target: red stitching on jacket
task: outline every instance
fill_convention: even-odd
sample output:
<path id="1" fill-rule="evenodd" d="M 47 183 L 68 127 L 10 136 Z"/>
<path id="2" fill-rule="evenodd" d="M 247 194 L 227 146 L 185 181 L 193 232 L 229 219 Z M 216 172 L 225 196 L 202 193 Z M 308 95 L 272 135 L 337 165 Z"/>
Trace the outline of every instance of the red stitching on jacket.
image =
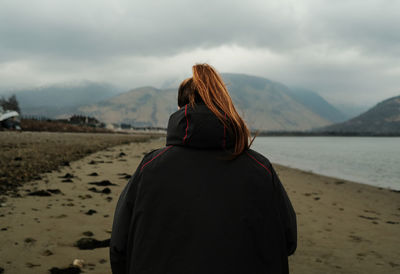
<path id="1" fill-rule="evenodd" d="M 141 172 L 143 170 L 146 165 L 147 165 L 159 156 L 172 147 L 172 145 L 169 146 L 164 149 L 164 150 L 159 153 L 154 157 L 150 160 L 148 161 L 144 164 L 143 165 L 141 168 Z"/>
<path id="2" fill-rule="evenodd" d="M 225 124 L 223 124 L 224 128 L 224 134 L 222 147 L 225 148 L 226 146 L 226 129 Z M 226 121 L 226 113 L 224 113 L 224 117 Z"/>
<path id="3" fill-rule="evenodd" d="M 183 139 L 182 143 L 184 144 L 188 134 L 189 120 L 188 122 L 187 111 L 187 105 L 185 105 L 185 115 L 187 124 L 186 129 L 186 133 Z"/>
<path id="4" fill-rule="evenodd" d="M 256 159 L 256 158 L 246 151 L 247 156 L 248 155 L 260 165 L 269 172 L 269 173 L 272 177 L 272 174 L 270 170 L 264 165 Z"/>

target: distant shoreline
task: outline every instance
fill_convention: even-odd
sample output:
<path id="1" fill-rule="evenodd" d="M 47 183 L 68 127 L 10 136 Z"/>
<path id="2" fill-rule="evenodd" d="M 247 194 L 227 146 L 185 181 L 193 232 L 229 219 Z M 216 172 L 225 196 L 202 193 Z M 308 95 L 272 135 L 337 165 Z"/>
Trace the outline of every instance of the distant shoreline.
<path id="1" fill-rule="evenodd" d="M 367 132 L 363 133 L 359 132 L 320 132 L 300 131 L 252 131 L 252 135 L 254 136 L 255 135 L 264 137 L 271 136 L 303 136 L 308 137 L 308 136 L 312 137 L 315 136 L 322 137 L 326 136 L 333 137 L 337 136 L 338 137 L 400 137 L 400 132 L 394 133 L 373 133 Z"/>

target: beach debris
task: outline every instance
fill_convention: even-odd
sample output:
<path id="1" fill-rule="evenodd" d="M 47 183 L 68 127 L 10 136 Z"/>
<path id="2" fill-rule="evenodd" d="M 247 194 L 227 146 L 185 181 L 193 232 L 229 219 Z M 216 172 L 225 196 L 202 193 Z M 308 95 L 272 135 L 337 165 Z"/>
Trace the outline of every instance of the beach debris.
<path id="1" fill-rule="evenodd" d="M 95 165 L 99 163 L 104 163 L 104 161 L 103 160 L 99 161 L 92 160 L 87 164 L 94 165 Z"/>
<path id="2" fill-rule="evenodd" d="M 91 173 L 87 176 L 96 176 L 100 175 L 96 172 L 92 172 L 94 173 Z"/>
<path id="3" fill-rule="evenodd" d="M 29 193 L 28 195 L 31 196 L 40 196 L 42 197 L 47 196 L 51 196 L 51 193 L 45 190 L 37 190 L 39 191 L 34 191 Z"/>
<path id="4" fill-rule="evenodd" d="M 49 256 L 53 255 L 53 252 L 47 249 L 48 250 L 46 250 L 41 254 L 44 256 Z"/>
<path id="5" fill-rule="evenodd" d="M 59 178 L 69 179 L 74 178 L 74 175 L 70 173 L 66 173 L 64 176 L 59 176 Z"/>
<path id="6" fill-rule="evenodd" d="M 61 190 L 57 189 L 47 189 L 47 191 L 53 194 L 62 194 Z"/>
<path id="7" fill-rule="evenodd" d="M 89 199 L 93 197 L 89 194 L 85 194 L 87 195 L 80 195 L 78 196 L 79 198 L 84 200 L 85 199 Z"/>
<path id="8" fill-rule="evenodd" d="M 31 268 L 41 266 L 41 264 L 36 264 L 28 262 L 25 264 L 28 268 Z"/>
<path id="9" fill-rule="evenodd" d="M 123 152 L 119 152 L 121 153 L 118 155 L 118 157 L 122 157 L 127 155 Z"/>
<path id="10" fill-rule="evenodd" d="M 24 242 L 29 245 L 34 245 L 32 244 L 36 243 L 36 240 L 32 238 L 29 237 L 25 239 Z"/>
<path id="11" fill-rule="evenodd" d="M 51 274 L 78 274 L 82 272 L 80 268 L 75 266 L 71 266 L 73 267 L 61 268 L 54 267 L 49 270 Z"/>
<path id="12" fill-rule="evenodd" d="M 84 236 L 90 237 L 94 236 L 94 233 L 90 231 L 86 231 L 82 233 Z"/>
<path id="13" fill-rule="evenodd" d="M 63 161 L 61 164 L 61 166 L 70 166 L 70 162 L 68 161 Z"/>
<path id="14" fill-rule="evenodd" d="M 71 264 L 76 267 L 83 268 L 84 264 L 84 260 L 80 259 L 74 259 L 73 263 Z"/>
<path id="15" fill-rule="evenodd" d="M 118 173 L 119 176 L 121 176 L 120 179 L 130 179 L 131 177 L 131 175 L 127 173 Z"/>
<path id="16" fill-rule="evenodd" d="M 388 221 L 385 223 L 392 224 L 399 224 L 399 222 L 389 221 Z"/>
<path id="17" fill-rule="evenodd" d="M 100 241 L 93 238 L 80 238 L 75 244 L 75 246 L 82 250 L 92 250 L 98 248 L 109 247 L 110 245 L 110 239 L 108 239 Z"/>
<path id="18" fill-rule="evenodd" d="M 108 180 L 102 180 L 104 181 L 94 182 L 93 182 L 88 183 L 92 185 L 103 186 L 114 186 L 117 184 L 112 183 Z"/>
<path id="19" fill-rule="evenodd" d="M 62 192 L 58 189 L 47 189 L 45 190 L 39 190 L 28 193 L 29 196 L 42 196 L 40 197 L 51 196 L 53 194 L 62 194 Z"/>
<path id="20" fill-rule="evenodd" d="M 107 187 L 102 190 L 101 191 L 94 187 L 92 187 L 87 190 L 97 193 L 109 194 L 111 193 L 111 189 Z"/>
<path id="21" fill-rule="evenodd" d="M 102 191 L 102 193 L 106 194 L 110 194 L 111 193 L 111 189 L 109 188 L 104 188 Z"/>
<path id="22" fill-rule="evenodd" d="M 84 214 L 88 215 L 92 215 L 96 213 L 97 213 L 97 211 L 92 209 L 89 210 Z"/>
<path id="23" fill-rule="evenodd" d="M 358 217 L 370 220 L 379 220 L 379 218 L 375 217 L 366 216 L 362 215 L 359 215 Z"/>

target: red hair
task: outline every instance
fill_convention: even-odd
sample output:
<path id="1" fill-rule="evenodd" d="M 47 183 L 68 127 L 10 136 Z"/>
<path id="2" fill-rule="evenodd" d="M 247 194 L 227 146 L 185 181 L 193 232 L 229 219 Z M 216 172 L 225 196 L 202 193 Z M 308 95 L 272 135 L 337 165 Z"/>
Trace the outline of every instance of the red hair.
<path id="1" fill-rule="evenodd" d="M 234 157 L 238 156 L 244 151 L 249 148 L 254 139 L 250 141 L 250 132 L 245 123 L 236 110 L 225 84 L 222 79 L 222 78 L 214 68 L 207 64 L 197 64 L 192 67 L 193 77 L 185 79 L 180 85 L 178 93 L 178 104 L 180 108 L 186 104 L 188 104 L 193 107 L 199 102 L 203 102 L 217 117 L 224 125 L 234 137 L 235 142 L 233 154 Z"/>

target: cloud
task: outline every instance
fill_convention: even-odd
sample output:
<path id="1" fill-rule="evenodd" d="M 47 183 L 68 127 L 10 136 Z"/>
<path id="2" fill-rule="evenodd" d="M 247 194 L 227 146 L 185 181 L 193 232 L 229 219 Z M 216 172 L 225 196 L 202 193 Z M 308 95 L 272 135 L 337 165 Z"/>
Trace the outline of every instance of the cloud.
<path id="1" fill-rule="evenodd" d="M 199 1 L 172 0 L 168 1 L 132 1 L 70 0 L 66 1 L 38 0 L 34 2 L 18 0 L 2 0 L 0 4 L 0 90 L 82 79 L 106 81 L 128 88 L 144 85 L 160 85 L 167 80 L 184 77 L 190 74 L 191 64 L 198 62 L 210 62 L 220 71 L 254 74 L 282 82 L 288 85 L 300 85 L 317 91 L 333 102 L 346 102 L 353 100 L 369 104 L 399 93 L 400 80 L 400 33 L 396 29 L 400 23 L 400 2 L 395 0 L 303 1 L 213 1 L 209 0 Z"/>

